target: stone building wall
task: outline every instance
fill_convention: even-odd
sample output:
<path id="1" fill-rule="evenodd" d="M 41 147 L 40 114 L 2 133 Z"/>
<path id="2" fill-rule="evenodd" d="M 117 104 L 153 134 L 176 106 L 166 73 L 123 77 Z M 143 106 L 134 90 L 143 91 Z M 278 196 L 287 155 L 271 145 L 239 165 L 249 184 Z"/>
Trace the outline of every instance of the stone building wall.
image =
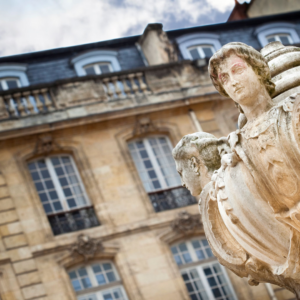
<path id="1" fill-rule="evenodd" d="M 143 188 L 125 145 L 126 137 L 134 138 L 133 132 L 140 117 L 121 118 L 111 121 L 99 122 L 46 133 L 10 139 L 0 142 L 0 168 L 2 173 L 0 179 L 1 234 L 2 238 L 1 251 L 1 279 L 0 292 L 3 300 L 43 299 L 54 300 L 77 299 L 66 271 L 74 266 L 86 263 L 81 256 L 71 251 L 72 247 L 76 244 L 78 235 L 82 233 L 102 243 L 104 250 L 96 253 L 87 262 L 111 259 L 117 268 L 129 299 L 174 300 L 189 299 L 185 285 L 170 250 L 170 245 L 176 241 L 195 236 L 204 236 L 201 228 L 194 233 L 186 236 L 176 233 L 170 225 L 182 209 L 197 217 L 198 211 L 197 205 L 155 213 Z M 51 229 L 26 166 L 26 161 L 37 155 L 33 152 L 43 135 L 51 135 L 54 150 L 46 155 L 67 151 L 72 154 L 84 183 L 101 225 L 97 227 L 71 233 L 53 236 Z M 177 109 L 159 111 L 145 115 L 156 125 L 156 129 L 146 134 L 156 134 L 161 125 L 165 133 L 175 145 L 182 135 L 195 131 L 194 125 L 189 114 L 189 109 L 193 109 L 202 127 L 221 137 L 234 129 L 238 112 L 230 101 L 219 100 L 214 103 L 208 102 L 192 105 L 186 105 Z M 238 299 L 270 299 L 265 286 L 250 287 L 245 279 L 241 279 L 228 271 L 230 278 Z M 172 238 L 168 240 L 164 236 L 172 234 Z M 231 118 L 223 117 L 229 113 Z"/>

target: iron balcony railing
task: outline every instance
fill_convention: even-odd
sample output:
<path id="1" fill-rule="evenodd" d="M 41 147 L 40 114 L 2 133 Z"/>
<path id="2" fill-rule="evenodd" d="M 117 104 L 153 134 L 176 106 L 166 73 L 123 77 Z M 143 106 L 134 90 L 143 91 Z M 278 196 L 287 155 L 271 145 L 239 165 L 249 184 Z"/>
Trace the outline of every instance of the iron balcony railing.
<path id="1" fill-rule="evenodd" d="M 183 207 L 190 205 L 196 204 L 197 202 L 195 197 L 193 197 L 187 189 L 183 187 L 176 187 L 170 189 L 159 191 L 149 193 L 149 196 L 152 204 L 154 208 L 155 212 L 159 212 L 178 208 Z"/>
<path id="2" fill-rule="evenodd" d="M 84 207 L 75 210 L 48 215 L 48 219 L 52 229 L 54 235 L 58 235 L 71 232 L 77 231 L 94 227 L 100 225 L 100 224 L 97 218 L 93 207 Z"/>

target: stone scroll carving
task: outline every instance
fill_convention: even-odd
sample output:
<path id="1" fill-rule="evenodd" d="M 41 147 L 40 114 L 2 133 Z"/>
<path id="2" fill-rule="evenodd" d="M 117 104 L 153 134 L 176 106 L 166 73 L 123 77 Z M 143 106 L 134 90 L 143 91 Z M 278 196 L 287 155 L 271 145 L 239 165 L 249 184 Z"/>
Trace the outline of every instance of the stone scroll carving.
<path id="1" fill-rule="evenodd" d="M 72 254 L 83 256 L 85 260 L 87 260 L 94 257 L 97 252 L 101 252 L 103 249 L 102 243 L 99 241 L 95 239 L 91 238 L 87 235 L 83 234 L 79 234 L 77 238 L 77 242 L 72 246 L 70 250 Z"/>
<path id="2" fill-rule="evenodd" d="M 172 225 L 172 229 L 177 232 L 185 234 L 190 233 L 198 229 L 201 225 L 200 218 L 197 216 L 191 214 L 186 211 L 182 211 L 178 214 L 177 218 L 173 221 Z"/>
<path id="3" fill-rule="evenodd" d="M 214 253 L 222 264 L 241 277 L 248 277 L 249 285 L 256 285 L 260 282 L 269 282 L 288 289 L 296 294 L 297 299 L 300 299 L 300 94 L 293 94 L 279 102 L 272 101 L 272 95 L 276 94 L 275 85 L 272 81 L 267 61 L 259 52 L 247 45 L 240 43 L 231 43 L 224 46 L 210 58 L 209 70 L 212 81 L 218 91 L 223 95 L 231 98 L 240 110 L 239 129 L 229 134 L 227 138 L 218 139 L 209 133 L 200 132 L 184 136 L 173 150 L 173 155 L 184 186 L 188 188 L 194 196 L 200 195 L 199 207 L 206 236 Z"/>

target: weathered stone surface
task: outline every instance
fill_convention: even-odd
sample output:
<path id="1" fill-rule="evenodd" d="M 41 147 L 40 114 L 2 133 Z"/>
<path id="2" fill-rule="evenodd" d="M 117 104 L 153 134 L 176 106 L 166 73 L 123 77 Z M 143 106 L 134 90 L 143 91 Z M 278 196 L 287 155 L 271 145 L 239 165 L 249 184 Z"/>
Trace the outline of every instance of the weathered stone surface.
<path id="1" fill-rule="evenodd" d="M 16 274 L 19 274 L 27 272 L 34 271 L 36 270 L 36 264 L 34 259 L 30 259 L 26 260 L 14 263 L 13 266 L 14 270 Z"/>
<path id="2" fill-rule="evenodd" d="M 26 237 L 23 233 L 21 233 L 16 235 L 4 237 L 3 240 L 6 248 L 9 249 L 23 246 L 27 244 Z"/>
<path id="3" fill-rule="evenodd" d="M 23 294 L 25 299 L 38 298 L 36 297 L 44 296 L 45 294 L 45 290 L 43 285 L 41 284 L 36 284 L 28 287 L 24 287 L 22 290 Z"/>
<path id="4" fill-rule="evenodd" d="M 0 200 L 0 211 L 8 210 L 14 208 L 14 204 L 11 198 L 3 198 L 1 199 Z"/>
<path id="5" fill-rule="evenodd" d="M 0 225 L 3 224 L 10 223 L 14 222 L 18 220 L 18 216 L 15 210 L 8 210 L 10 211 L 0 212 Z"/>
<path id="6" fill-rule="evenodd" d="M 25 274 L 16 276 L 21 287 L 26 286 L 32 285 L 40 282 L 40 276 L 38 272 L 39 271 L 32 271 L 34 272 L 29 272 Z"/>
<path id="7" fill-rule="evenodd" d="M 7 186 L 3 185 L 4 186 L 0 186 L 0 199 L 4 198 L 9 197 L 9 192 Z"/>

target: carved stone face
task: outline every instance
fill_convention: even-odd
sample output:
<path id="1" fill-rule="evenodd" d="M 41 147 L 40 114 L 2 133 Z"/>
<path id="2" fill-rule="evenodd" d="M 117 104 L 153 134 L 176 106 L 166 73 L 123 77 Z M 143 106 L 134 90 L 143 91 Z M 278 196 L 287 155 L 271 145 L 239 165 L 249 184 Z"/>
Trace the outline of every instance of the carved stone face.
<path id="1" fill-rule="evenodd" d="M 231 54 L 230 56 L 223 60 L 219 67 L 218 73 L 219 79 L 230 98 L 241 105 L 250 106 L 264 87 L 259 78 L 251 67 L 242 59 L 234 54 Z"/>
<path id="2" fill-rule="evenodd" d="M 210 176 L 208 173 L 208 169 L 202 164 L 197 162 L 196 157 L 191 157 L 193 158 L 187 159 L 176 160 L 176 168 L 181 178 L 182 186 L 187 188 L 191 193 L 194 196 L 198 196 L 201 192 L 202 188 L 210 181 Z"/>

